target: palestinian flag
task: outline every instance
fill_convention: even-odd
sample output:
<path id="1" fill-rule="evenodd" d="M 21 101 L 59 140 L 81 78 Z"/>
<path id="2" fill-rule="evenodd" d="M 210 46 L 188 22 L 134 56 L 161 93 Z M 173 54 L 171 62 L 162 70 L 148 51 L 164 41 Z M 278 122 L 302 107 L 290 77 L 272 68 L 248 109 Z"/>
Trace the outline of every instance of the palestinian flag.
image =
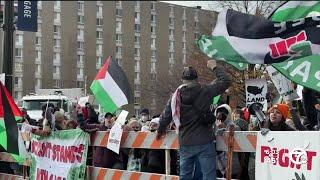
<path id="1" fill-rule="evenodd" d="M 218 60 L 222 60 L 246 63 L 255 64 L 266 64 L 277 63 L 297 59 L 319 53 L 320 51 L 320 36 L 315 35 L 320 33 L 320 28 L 316 28 L 320 24 L 320 20 L 309 17 L 304 19 L 284 22 L 280 23 L 269 20 L 262 17 L 246 14 L 231 10 L 225 10 L 219 14 L 216 26 L 211 36 L 202 36 L 198 41 L 198 45 L 202 51 L 210 57 Z"/>
<path id="2" fill-rule="evenodd" d="M 20 155 L 19 144 L 19 133 L 17 124 L 17 120 L 20 120 L 22 117 L 22 113 L 15 103 L 13 99 L 8 91 L 4 85 L 0 81 L 0 150 L 9 153 L 16 155 Z"/>
<path id="3" fill-rule="evenodd" d="M 299 59 L 299 60 L 290 61 L 271 65 L 274 67 L 289 79 L 297 83 L 315 90 L 320 92 L 320 57 L 319 52 L 315 53 L 312 49 L 314 55 Z M 291 21 L 307 17 L 312 17 L 319 20 L 320 12 L 320 1 L 288 1 L 280 6 L 273 12 L 269 18 L 273 21 L 282 22 Z M 319 32 L 319 25 L 317 30 L 314 28 L 309 30 L 310 36 L 307 38 L 314 39 L 320 37 Z M 315 42 L 319 44 L 319 39 Z"/>
<path id="4" fill-rule="evenodd" d="M 127 78 L 125 74 L 121 68 L 115 60 L 114 61 L 110 55 L 104 65 L 99 71 L 95 79 L 92 83 L 90 88 L 94 95 L 97 102 L 101 105 L 105 112 L 109 112 L 113 113 L 119 108 L 124 105 L 128 104 L 132 102 L 132 97 L 131 92 L 130 85 Z"/>

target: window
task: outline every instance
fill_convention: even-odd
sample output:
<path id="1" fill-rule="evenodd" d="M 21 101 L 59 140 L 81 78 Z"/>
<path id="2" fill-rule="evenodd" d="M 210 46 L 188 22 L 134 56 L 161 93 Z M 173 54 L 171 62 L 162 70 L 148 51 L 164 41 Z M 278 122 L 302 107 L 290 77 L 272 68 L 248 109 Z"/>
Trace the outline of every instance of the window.
<path id="1" fill-rule="evenodd" d="M 122 9 L 116 9 L 116 16 L 120 16 L 121 18 L 122 14 Z"/>
<path id="2" fill-rule="evenodd" d="M 83 62 L 83 55 L 78 55 L 77 58 L 78 62 Z"/>
<path id="3" fill-rule="evenodd" d="M 183 49 L 186 49 L 186 43 L 183 42 L 182 45 Z"/>
<path id="4" fill-rule="evenodd" d="M 40 9 L 38 9 L 38 12 L 37 17 L 40 18 L 41 18 L 42 14 L 42 10 Z M 39 1 L 38 0 L 38 2 L 39 2 Z"/>
<path id="5" fill-rule="evenodd" d="M 78 23 L 83 24 L 84 24 L 84 16 L 82 15 L 78 15 Z"/>
<path id="6" fill-rule="evenodd" d="M 56 35 L 60 35 L 60 26 L 54 25 L 54 34 Z"/>
<path id="7" fill-rule="evenodd" d="M 60 87 L 60 80 L 56 80 L 54 81 L 55 83 L 55 87 Z"/>
<path id="8" fill-rule="evenodd" d="M 186 27 L 186 20 L 183 20 L 183 27 Z"/>
<path id="9" fill-rule="evenodd" d="M 171 28 L 169 31 L 169 35 L 173 36 L 174 32 Z"/>
<path id="10" fill-rule="evenodd" d="M 136 72 L 135 75 L 136 79 L 139 80 L 140 80 L 140 73 Z"/>
<path id="11" fill-rule="evenodd" d="M 23 36 L 19 34 L 17 34 L 16 37 L 16 43 L 15 41 L 16 45 L 23 45 Z"/>
<path id="12" fill-rule="evenodd" d="M 19 84 L 19 78 L 18 77 L 14 77 L 14 84 L 17 85 Z"/>
<path id="13" fill-rule="evenodd" d="M 156 40 L 157 39 L 153 38 L 151 40 L 151 47 L 156 47 Z"/>
<path id="14" fill-rule="evenodd" d="M 136 56 L 140 56 L 140 49 L 139 48 L 135 48 L 134 56 L 135 55 Z"/>
<path id="15" fill-rule="evenodd" d="M 172 53 L 169 53 L 169 58 L 172 59 L 174 58 L 174 53 L 170 52 Z"/>
<path id="16" fill-rule="evenodd" d="M 36 37 L 36 45 L 41 45 L 41 37 Z"/>
<path id="17" fill-rule="evenodd" d="M 172 49 L 174 48 L 174 43 L 175 42 L 171 41 L 169 43 L 169 48 Z"/>
<path id="18" fill-rule="evenodd" d="M 170 25 L 174 25 L 174 21 L 173 18 L 169 18 L 169 23 Z"/>
<path id="19" fill-rule="evenodd" d="M 140 1 L 135 1 L 135 7 L 139 8 L 140 6 Z"/>
<path id="20" fill-rule="evenodd" d="M 77 81 L 77 88 L 82 88 L 83 86 L 83 81 Z"/>
<path id="21" fill-rule="evenodd" d="M 60 13 L 58 12 L 54 12 L 54 21 L 60 21 Z"/>
<path id="22" fill-rule="evenodd" d="M 82 42 L 78 41 L 77 44 L 77 48 L 79 49 L 83 49 L 84 47 L 84 42 Z"/>
<path id="23" fill-rule="evenodd" d="M 78 39 L 84 39 L 84 30 L 82 29 L 78 29 L 77 31 L 77 35 Z"/>
<path id="24" fill-rule="evenodd" d="M 23 71 L 22 70 L 22 64 L 20 63 L 15 63 L 14 66 L 15 70 L 19 72 Z"/>
<path id="25" fill-rule="evenodd" d="M 193 34 L 195 35 L 195 39 L 198 39 L 199 35 L 198 33 Z"/>
<path id="26" fill-rule="evenodd" d="M 37 32 L 41 32 L 41 23 L 39 23 L 37 24 L 38 28 L 37 26 Z"/>
<path id="27" fill-rule="evenodd" d="M 122 42 L 122 35 L 120 34 L 116 34 L 116 40 L 118 43 Z"/>
<path id="28" fill-rule="evenodd" d="M 97 6 L 97 11 L 98 9 L 97 13 L 101 15 L 102 15 L 103 8 L 101 7 L 103 6 Z"/>
<path id="29" fill-rule="evenodd" d="M 139 36 L 135 36 L 135 43 L 140 43 L 140 37 Z"/>
<path id="30" fill-rule="evenodd" d="M 102 54 L 102 44 L 97 44 L 97 54 L 100 54 L 98 55 Z"/>
<path id="31" fill-rule="evenodd" d="M 96 31 L 96 38 L 98 39 L 102 39 L 102 31 Z"/>
<path id="32" fill-rule="evenodd" d="M 78 11 L 83 12 L 84 10 L 84 3 L 82 2 L 78 2 Z"/>
<path id="33" fill-rule="evenodd" d="M 134 88 L 136 91 L 140 91 L 140 85 L 136 84 L 135 83 Z"/>
<path id="34" fill-rule="evenodd" d="M 99 56 L 97 58 L 97 63 L 101 65 L 102 63 L 102 58 L 103 57 Z"/>
<path id="35" fill-rule="evenodd" d="M 121 6 L 121 1 L 116 1 L 116 6 Z"/>
<path id="36" fill-rule="evenodd" d="M 122 27 L 122 23 L 118 21 L 116 23 L 116 31 L 121 32 Z"/>
<path id="37" fill-rule="evenodd" d="M 155 72 L 156 70 L 156 64 L 157 63 L 153 62 L 151 64 L 151 72 Z"/>
<path id="38" fill-rule="evenodd" d="M 151 21 L 154 22 L 156 21 L 156 15 L 151 15 Z"/>
<path id="39" fill-rule="evenodd" d="M 37 4 L 38 8 L 42 8 L 42 1 L 37 1 Z"/>
<path id="40" fill-rule="evenodd" d="M 136 32 L 140 32 L 140 24 L 135 24 L 135 30 Z"/>
<path id="41" fill-rule="evenodd" d="M 116 49 L 116 53 L 118 54 L 122 54 L 122 47 L 117 46 Z"/>
<path id="42" fill-rule="evenodd" d="M 57 74 L 60 74 L 60 67 L 58 66 L 53 66 L 53 72 Z"/>
<path id="43" fill-rule="evenodd" d="M 97 18 L 97 24 L 98 26 L 102 26 L 103 22 L 104 21 L 100 18 Z"/>
<path id="44" fill-rule="evenodd" d="M 41 59 L 41 51 L 37 51 L 36 54 L 36 59 Z"/>
<path id="45" fill-rule="evenodd" d="M 152 50 L 152 55 L 150 56 L 155 57 L 156 57 L 156 50 Z"/>
<path id="46" fill-rule="evenodd" d="M 122 59 L 116 58 L 116 62 L 117 62 L 119 66 L 122 66 Z"/>
<path id="47" fill-rule="evenodd" d="M 61 6 L 61 2 L 59 1 L 55 1 L 54 4 L 54 8 L 60 9 Z"/>
<path id="48" fill-rule="evenodd" d="M 54 60 L 59 61 L 60 61 L 60 53 L 54 53 Z"/>
<path id="49" fill-rule="evenodd" d="M 37 73 L 41 73 L 41 65 L 37 65 L 36 73 L 37 71 Z"/>
<path id="50" fill-rule="evenodd" d="M 41 81 L 38 77 L 36 80 L 36 86 L 35 84 L 36 88 L 40 88 L 41 86 Z"/>
<path id="51" fill-rule="evenodd" d="M 139 12 L 135 12 L 135 22 L 138 23 L 139 23 L 140 19 L 140 13 Z"/>
<path id="52" fill-rule="evenodd" d="M 20 48 L 16 48 L 15 51 L 15 56 L 18 57 L 22 57 L 22 49 Z"/>
<path id="53" fill-rule="evenodd" d="M 60 47 L 60 40 L 58 39 L 54 39 L 54 47 Z"/>
<path id="54" fill-rule="evenodd" d="M 151 10 L 155 10 L 155 3 L 151 2 Z"/>
<path id="55" fill-rule="evenodd" d="M 195 27 L 198 28 L 198 23 L 199 22 L 195 21 Z"/>
<path id="56" fill-rule="evenodd" d="M 151 33 L 156 33 L 156 27 L 155 26 L 151 26 Z"/>

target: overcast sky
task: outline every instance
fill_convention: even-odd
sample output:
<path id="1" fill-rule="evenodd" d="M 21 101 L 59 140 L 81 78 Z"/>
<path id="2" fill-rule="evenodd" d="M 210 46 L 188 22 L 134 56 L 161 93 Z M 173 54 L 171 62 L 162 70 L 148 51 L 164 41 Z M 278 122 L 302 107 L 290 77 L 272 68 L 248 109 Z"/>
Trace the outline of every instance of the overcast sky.
<path id="1" fill-rule="evenodd" d="M 214 1 L 161 1 L 164 2 L 174 4 L 185 6 L 193 7 L 198 6 L 202 6 L 202 9 L 211 10 L 216 10 L 214 11 L 220 10 L 216 7 L 217 5 L 218 4 Z"/>

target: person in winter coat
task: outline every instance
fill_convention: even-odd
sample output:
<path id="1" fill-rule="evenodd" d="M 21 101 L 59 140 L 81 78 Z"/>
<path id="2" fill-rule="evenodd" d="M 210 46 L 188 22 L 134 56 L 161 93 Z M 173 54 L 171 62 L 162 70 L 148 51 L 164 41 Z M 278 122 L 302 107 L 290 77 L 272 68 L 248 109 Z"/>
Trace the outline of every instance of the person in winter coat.
<path id="1" fill-rule="evenodd" d="M 232 112 L 230 106 L 226 104 L 221 104 L 223 105 L 218 106 L 215 110 L 216 121 L 215 128 L 216 135 L 222 135 L 224 131 L 227 131 L 230 127 L 231 125 L 234 126 L 236 131 L 240 131 L 241 129 L 237 126 L 236 126 L 232 120 L 232 116 L 231 118 Z M 221 177 L 225 177 L 226 170 L 227 166 L 227 153 L 225 152 L 218 151 L 217 154 L 217 167 L 218 173 Z M 233 164 L 232 171 L 232 177 L 237 179 L 237 175 L 240 174 L 240 163 L 238 157 L 238 153 L 233 153 L 233 159 L 232 166 Z"/>
<path id="2" fill-rule="evenodd" d="M 216 178 L 216 167 L 215 165 L 216 157 L 213 127 L 214 119 L 213 115 L 210 111 L 210 109 L 213 97 L 222 94 L 231 84 L 231 79 L 230 77 L 223 67 L 217 67 L 214 60 L 207 61 L 207 67 L 214 72 L 216 76 L 216 80 L 208 84 L 201 84 L 197 81 L 198 77 L 197 72 L 193 67 L 185 67 L 182 74 L 183 84 L 179 86 L 168 102 L 160 118 L 160 124 L 157 137 L 159 139 L 165 135 L 168 125 L 173 121 L 179 133 L 179 138 L 180 148 L 179 152 L 180 158 L 179 157 L 180 165 L 180 180 L 192 179 L 192 176 L 196 161 L 199 161 L 204 180 Z"/>

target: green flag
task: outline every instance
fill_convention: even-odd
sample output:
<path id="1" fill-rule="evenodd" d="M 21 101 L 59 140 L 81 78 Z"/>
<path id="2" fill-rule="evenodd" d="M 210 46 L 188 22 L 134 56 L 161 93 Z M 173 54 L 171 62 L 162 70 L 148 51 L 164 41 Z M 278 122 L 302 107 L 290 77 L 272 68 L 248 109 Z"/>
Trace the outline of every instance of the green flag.
<path id="1" fill-rule="evenodd" d="M 277 64 L 272 65 L 285 76 L 293 81 L 297 83 L 315 90 L 320 91 L 320 55 L 318 52 L 317 54 L 305 57 L 298 60 L 284 62 Z M 288 1 L 282 5 L 274 11 L 270 18 L 274 21 L 281 22 L 289 21 L 307 17 L 313 16 L 318 19 L 320 14 L 320 2 L 316 1 Z M 296 49 L 300 49 L 301 54 L 313 54 L 309 43 L 305 42 L 295 47 Z M 319 33 L 315 34 L 316 30 L 315 29 L 310 32 L 314 33 L 314 36 L 320 36 Z"/>

